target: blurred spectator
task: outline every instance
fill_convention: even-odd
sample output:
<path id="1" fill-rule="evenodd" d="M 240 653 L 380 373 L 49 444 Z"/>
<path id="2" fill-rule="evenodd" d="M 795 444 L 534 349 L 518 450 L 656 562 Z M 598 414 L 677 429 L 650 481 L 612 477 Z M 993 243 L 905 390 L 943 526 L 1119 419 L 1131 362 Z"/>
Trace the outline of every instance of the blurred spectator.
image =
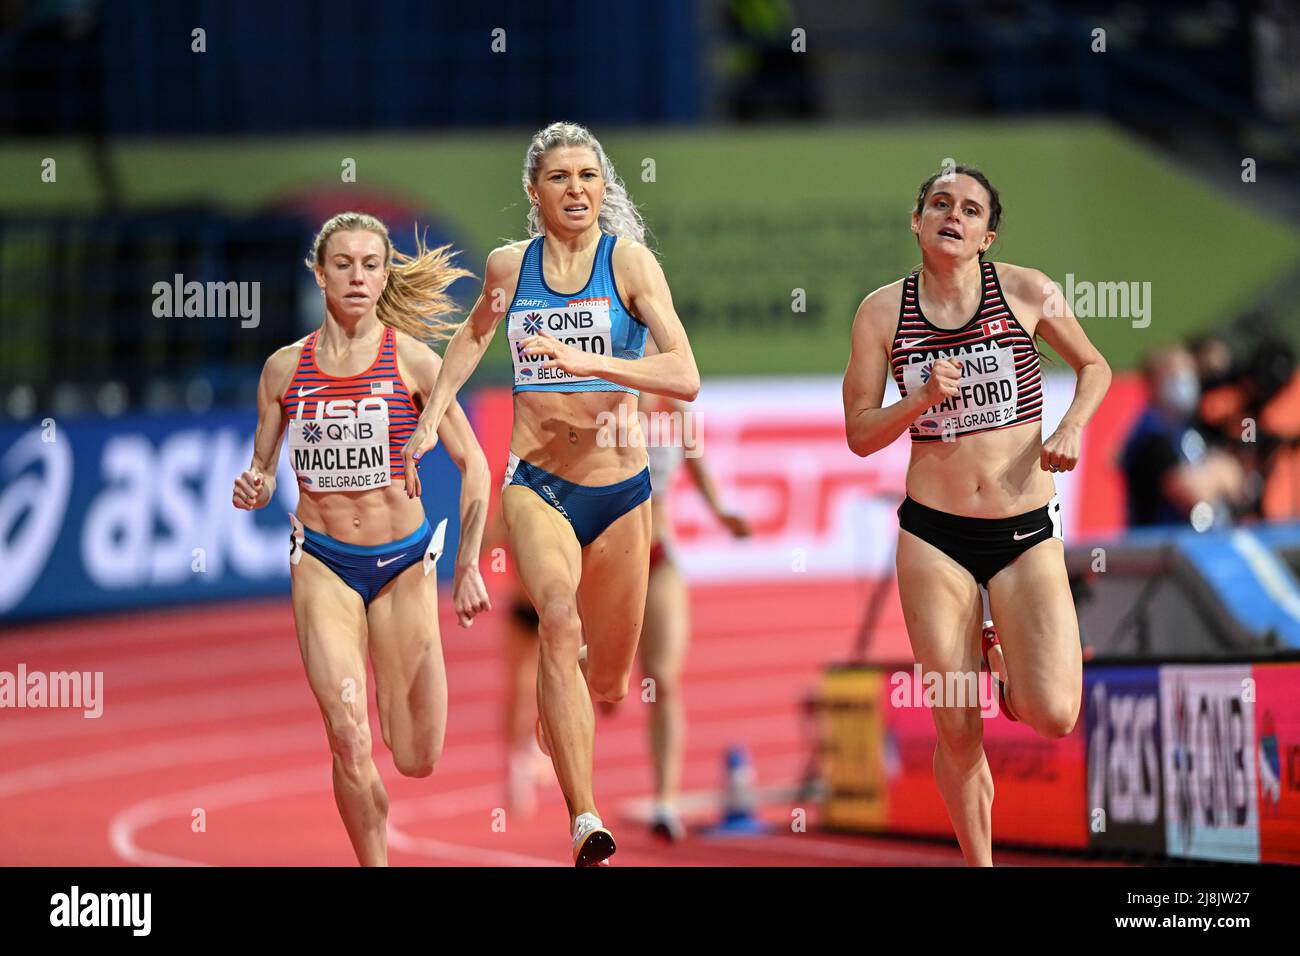
<path id="1" fill-rule="evenodd" d="M 1192 522 L 1199 529 L 1230 523 L 1234 509 L 1242 503 L 1248 488 L 1245 473 L 1239 462 L 1224 450 L 1210 447 L 1193 423 L 1202 391 L 1195 358 L 1181 345 L 1160 349 L 1143 360 L 1143 372 L 1148 388 L 1148 404 L 1126 440 L 1120 460 L 1126 482 L 1128 519 L 1131 526 Z"/>
<path id="2" fill-rule="evenodd" d="M 1264 331 L 1241 363 L 1225 362 L 1226 342 L 1214 334 L 1198 337 L 1189 344 L 1196 357 L 1203 390 L 1195 424 L 1211 446 L 1219 446 L 1236 457 L 1246 473 L 1248 507 L 1243 510 L 1266 519 L 1300 518 L 1300 372 L 1297 368 L 1293 346 L 1286 339 Z M 1256 330 L 1267 325 L 1263 316 L 1253 316 L 1244 326 Z"/>
<path id="3" fill-rule="evenodd" d="M 1249 368 L 1252 395 L 1248 410 L 1258 423 L 1257 446 L 1263 485 L 1259 511 L 1262 517 L 1271 520 L 1300 520 L 1300 372 L 1293 347 L 1284 339 L 1262 341 Z"/>
<path id="4" fill-rule="evenodd" d="M 1194 336 L 1187 344 L 1195 360 L 1202 393 L 1206 393 L 1229 382 L 1233 366 L 1233 357 L 1227 339 L 1216 331 Z"/>

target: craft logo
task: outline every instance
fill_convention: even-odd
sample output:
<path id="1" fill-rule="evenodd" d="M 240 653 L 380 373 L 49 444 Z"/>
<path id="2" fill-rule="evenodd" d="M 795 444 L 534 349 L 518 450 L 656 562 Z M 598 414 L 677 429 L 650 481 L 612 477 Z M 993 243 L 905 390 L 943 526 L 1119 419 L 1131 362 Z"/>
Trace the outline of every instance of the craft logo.
<path id="1" fill-rule="evenodd" d="M 552 489 L 550 485 L 543 485 L 542 487 L 549 500 L 559 513 L 567 519 L 572 520 L 563 506 L 561 502 Z"/>

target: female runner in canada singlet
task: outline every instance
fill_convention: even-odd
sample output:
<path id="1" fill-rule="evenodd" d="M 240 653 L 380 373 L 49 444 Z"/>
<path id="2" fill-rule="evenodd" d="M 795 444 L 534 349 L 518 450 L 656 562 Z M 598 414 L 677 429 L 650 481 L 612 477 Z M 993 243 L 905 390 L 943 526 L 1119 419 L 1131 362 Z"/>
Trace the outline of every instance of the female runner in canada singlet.
<path id="1" fill-rule="evenodd" d="M 372 759 L 366 683 L 366 654 L 374 667 L 381 733 L 401 774 L 422 778 L 432 773 L 442 750 L 446 722 L 447 688 L 439 630 L 435 565 L 442 550 L 446 519 L 431 528 L 421 502 L 406 495 L 402 449 L 438 377 L 441 360 L 426 342 L 448 337 L 457 327 L 437 317 L 452 308 L 443 290 L 465 271 L 451 265 L 445 249 L 427 250 L 420 244 L 414 259 L 394 252 L 384 223 L 366 214 L 345 212 L 322 226 L 308 261 L 324 297 L 325 319 L 318 331 L 270 356 L 259 383 L 259 417 L 251 466 L 234 483 L 233 504 L 247 510 L 265 507 L 273 494 L 282 438 L 287 433 L 291 465 L 297 474 L 300 496 L 290 541 L 293 606 L 302 660 L 325 723 L 332 758 L 334 798 L 361 865 L 387 865 L 387 795 Z M 490 604 L 476 565 L 489 493 L 489 467 L 462 410 L 454 404 L 442 419 L 439 435 L 461 474 L 461 537 L 453 587 L 456 615 L 464 628 Z"/>
<path id="2" fill-rule="evenodd" d="M 843 393 L 848 445 L 857 455 L 868 456 L 910 430 L 912 443 L 896 558 L 899 594 L 913 651 L 924 672 L 958 676 L 976 673 L 982 653 L 999 680 L 1002 713 L 1049 737 L 1064 736 L 1075 727 L 1081 700 L 1082 668 L 1077 619 L 1065 569 L 1061 517 L 1051 474 L 1075 468 L 1082 429 L 1095 413 L 1110 383 L 1110 368 L 1082 330 L 1057 286 L 1036 269 L 983 261 L 1002 215 L 999 194 L 979 171 L 959 166 L 922 184 L 911 220 L 924 263 L 917 272 L 868 294 L 857 311 Z M 933 763 L 936 781 L 968 865 L 991 865 L 993 783 L 983 749 L 979 701 L 945 701 L 930 711 L 939 736 Z M 1052 436 L 1042 440 L 1042 390 L 1035 336 L 1045 340 L 1075 370 L 1075 397 Z M 981 586 L 986 587 L 996 628 L 982 630 Z M 881 408 L 886 379 L 892 373 L 902 399 Z"/>

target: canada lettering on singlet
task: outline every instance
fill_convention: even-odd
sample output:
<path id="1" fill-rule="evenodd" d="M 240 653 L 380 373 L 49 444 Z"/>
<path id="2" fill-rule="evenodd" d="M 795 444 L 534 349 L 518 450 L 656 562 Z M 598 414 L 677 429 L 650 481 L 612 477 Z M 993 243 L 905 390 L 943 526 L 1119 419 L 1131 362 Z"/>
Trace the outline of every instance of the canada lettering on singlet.
<path id="1" fill-rule="evenodd" d="M 912 353 L 902 373 L 908 395 L 925 387 L 936 360 L 947 359 L 957 365 L 961 374 L 956 394 L 929 408 L 918 420 L 917 427 L 923 430 L 955 434 L 1006 424 L 1016 418 L 1018 391 L 1014 352 L 1010 346 L 987 343 L 976 343 L 966 346 Z"/>
<path id="2" fill-rule="evenodd" d="M 558 368 L 542 368 L 549 357 L 545 354 L 526 352 L 523 347 L 524 340 L 544 332 L 557 340 L 588 353 L 603 355 L 612 355 L 612 326 L 609 297 L 570 300 L 563 308 L 523 308 L 510 312 L 507 317 L 507 335 L 510 343 L 515 385 L 556 382 L 571 383 L 598 382 L 603 380 L 596 376 L 577 376 Z"/>
<path id="3" fill-rule="evenodd" d="M 946 359 L 958 366 L 957 392 L 929 407 L 909 425 L 913 441 L 949 440 L 967 434 L 1042 420 L 1042 393 L 1038 354 L 1031 337 L 1017 320 L 1003 294 L 994 264 L 985 261 L 981 266 L 981 299 L 975 315 L 962 327 L 946 329 L 933 325 L 920 310 L 917 272 L 904 278 L 898 323 L 890 353 L 891 373 L 904 396 L 926 387 L 936 362 Z"/>

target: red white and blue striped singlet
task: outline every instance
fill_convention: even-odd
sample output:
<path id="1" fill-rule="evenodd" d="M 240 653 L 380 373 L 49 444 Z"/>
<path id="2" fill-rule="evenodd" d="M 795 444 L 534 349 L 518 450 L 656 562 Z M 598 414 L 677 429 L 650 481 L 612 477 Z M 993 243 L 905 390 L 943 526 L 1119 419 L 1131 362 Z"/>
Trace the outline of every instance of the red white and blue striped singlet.
<path id="1" fill-rule="evenodd" d="M 319 330 L 310 334 L 305 341 L 294 374 L 281 400 L 287 426 L 291 463 L 303 488 L 315 491 L 357 491 L 386 486 L 405 477 L 401 451 L 414 430 L 418 415 L 409 391 L 398 370 L 396 331 L 385 325 L 377 356 L 369 368 L 357 375 L 342 377 L 325 374 L 314 361 Z"/>

